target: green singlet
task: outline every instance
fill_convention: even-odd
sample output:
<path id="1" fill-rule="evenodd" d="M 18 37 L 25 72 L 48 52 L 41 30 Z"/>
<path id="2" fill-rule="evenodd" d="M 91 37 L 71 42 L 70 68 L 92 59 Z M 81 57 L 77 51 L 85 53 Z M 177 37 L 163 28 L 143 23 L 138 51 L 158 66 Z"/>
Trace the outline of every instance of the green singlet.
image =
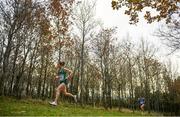
<path id="1" fill-rule="evenodd" d="M 60 68 L 58 72 L 59 80 L 60 84 L 63 83 L 66 85 L 68 84 L 68 79 L 67 81 L 66 75 L 67 75 L 64 69 L 62 67 L 61 70 Z"/>

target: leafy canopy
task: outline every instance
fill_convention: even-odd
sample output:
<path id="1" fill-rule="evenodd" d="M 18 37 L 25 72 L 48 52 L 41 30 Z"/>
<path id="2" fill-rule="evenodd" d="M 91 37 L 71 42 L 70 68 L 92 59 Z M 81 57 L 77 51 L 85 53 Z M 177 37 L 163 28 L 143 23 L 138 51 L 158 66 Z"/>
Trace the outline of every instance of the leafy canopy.
<path id="1" fill-rule="evenodd" d="M 169 23 L 173 21 L 171 20 L 175 18 L 173 17 L 180 17 L 180 0 L 112 0 L 112 8 L 117 10 L 123 6 L 127 7 L 127 10 L 125 10 L 125 14 L 126 14 L 130 16 L 130 24 L 136 24 L 139 20 L 139 12 L 142 12 L 143 9 L 147 7 L 153 9 L 157 11 L 157 13 L 156 15 L 152 15 L 151 11 L 146 10 L 144 17 L 147 21 L 149 23 L 151 23 L 155 21 L 159 21 L 163 19 L 165 19 L 166 23 Z"/>

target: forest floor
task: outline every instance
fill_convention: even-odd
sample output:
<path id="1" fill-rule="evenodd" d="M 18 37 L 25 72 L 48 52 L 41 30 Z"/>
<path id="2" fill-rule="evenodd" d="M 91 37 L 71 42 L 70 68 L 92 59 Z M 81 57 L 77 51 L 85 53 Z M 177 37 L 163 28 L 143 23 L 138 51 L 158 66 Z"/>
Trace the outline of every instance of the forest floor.
<path id="1" fill-rule="evenodd" d="M 33 99 L 24 99 L 18 100 L 13 98 L 7 97 L 0 97 L 0 116 L 153 116 L 151 115 L 156 116 L 161 115 L 157 113 L 153 113 L 149 114 L 146 112 L 142 114 L 140 111 L 135 111 L 134 114 L 131 110 L 127 109 L 122 109 L 121 112 L 116 109 L 109 110 L 105 110 L 105 109 L 101 107 L 97 107 L 87 106 L 82 107 L 78 104 L 70 103 L 61 103 L 57 106 L 51 106 L 48 101 L 37 100 Z"/>

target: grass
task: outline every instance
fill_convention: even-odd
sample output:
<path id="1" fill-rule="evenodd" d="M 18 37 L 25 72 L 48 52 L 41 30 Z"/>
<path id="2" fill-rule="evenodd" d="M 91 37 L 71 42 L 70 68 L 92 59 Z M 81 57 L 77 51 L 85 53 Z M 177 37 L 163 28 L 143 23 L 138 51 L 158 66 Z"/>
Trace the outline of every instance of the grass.
<path id="1" fill-rule="evenodd" d="M 67 103 L 62 103 L 55 107 L 48 104 L 48 101 L 35 100 L 29 99 L 17 100 L 13 98 L 5 97 L 0 97 L 0 116 L 141 116 L 141 113 L 137 111 L 134 113 L 133 113 L 127 109 L 123 109 L 122 112 L 117 111 L 119 110 L 114 109 L 110 110 L 106 110 L 102 108 L 95 108 L 88 106 L 83 107 L 83 108 L 79 105 Z M 144 115 L 148 115 L 146 112 Z"/>

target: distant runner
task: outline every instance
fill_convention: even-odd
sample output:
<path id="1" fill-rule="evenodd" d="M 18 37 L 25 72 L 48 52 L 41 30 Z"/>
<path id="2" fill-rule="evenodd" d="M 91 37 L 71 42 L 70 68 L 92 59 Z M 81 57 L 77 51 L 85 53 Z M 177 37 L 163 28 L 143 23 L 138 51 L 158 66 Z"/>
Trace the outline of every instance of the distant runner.
<path id="1" fill-rule="evenodd" d="M 72 95 L 72 94 L 67 92 L 67 88 L 68 82 L 72 77 L 72 71 L 66 68 L 64 68 L 65 62 L 60 62 L 57 64 L 58 72 L 58 73 L 56 77 L 56 80 L 58 80 L 59 84 L 57 88 L 56 89 L 56 96 L 54 101 L 52 102 L 50 102 L 50 104 L 56 106 L 57 104 L 57 102 L 61 91 L 64 95 L 66 95 L 72 97 L 73 97 L 75 102 L 77 102 L 77 100 L 76 95 Z"/>
<path id="2" fill-rule="evenodd" d="M 145 101 L 146 100 L 142 97 L 138 99 L 138 102 L 141 110 L 144 111 Z"/>

